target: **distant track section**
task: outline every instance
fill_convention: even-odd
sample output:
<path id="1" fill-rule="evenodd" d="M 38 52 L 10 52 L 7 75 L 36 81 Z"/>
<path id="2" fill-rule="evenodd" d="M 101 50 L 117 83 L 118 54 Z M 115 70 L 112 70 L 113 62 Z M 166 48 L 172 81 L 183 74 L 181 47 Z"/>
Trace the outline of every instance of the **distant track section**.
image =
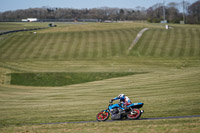
<path id="1" fill-rule="evenodd" d="M 189 118 L 200 117 L 200 115 L 192 115 L 190 116 L 176 116 L 166 117 L 162 117 L 148 118 L 142 118 L 137 120 L 153 120 L 168 119 L 174 119 L 185 118 Z M 95 123 L 99 121 L 78 121 L 76 122 L 62 122 L 48 123 L 42 123 L 39 125 L 53 124 L 66 124 L 81 123 Z M 115 120 L 108 120 L 105 122 L 114 122 L 118 120 L 113 121 Z M 120 120 L 123 121 L 131 121 L 129 120 Z M 119 119 L 118 121 L 120 121 Z"/>
<path id="2" fill-rule="evenodd" d="M 137 35 L 135 39 L 135 41 L 134 39 L 128 50 L 129 51 L 134 47 L 141 37 L 145 31 L 149 30 L 149 28 L 145 28 L 141 30 Z"/>
<path id="3" fill-rule="evenodd" d="M 29 29 L 15 30 L 3 32 L 0 32 L 0 36 L 1 35 L 12 33 L 18 32 L 31 31 L 36 30 L 47 29 L 45 28 L 32 28 L 34 29 Z"/>

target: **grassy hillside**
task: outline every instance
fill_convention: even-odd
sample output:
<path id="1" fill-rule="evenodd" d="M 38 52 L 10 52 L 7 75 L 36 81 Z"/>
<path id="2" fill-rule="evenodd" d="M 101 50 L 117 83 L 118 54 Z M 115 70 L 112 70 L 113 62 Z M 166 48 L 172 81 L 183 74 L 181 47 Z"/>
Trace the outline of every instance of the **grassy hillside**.
<path id="1" fill-rule="evenodd" d="M 60 26 L 39 31 L 35 35 L 29 32 L 17 33 L 11 34 L 4 36 L 0 36 L 0 72 L 1 76 L 0 93 L 0 125 L 3 132 L 24 132 L 27 128 L 31 132 L 45 132 L 54 131 L 62 132 L 75 130 L 75 132 L 93 132 L 99 129 L 99 125 L 106 127 L 101 130 L 109 132 L 107 124 L 101 123 L 56 125 L 49 125 L 31 126 L 34 124 L 56 122 L 87 121 L 95 119 L 96 114 L 107 107 L 108 101 L 120 93 L 124 93 L 128 95 L 133 102 L 144 102 L 144 108 L 145 112 L 142 116 L 143 118 L 190 115 L 199 115 L 200 109 L 200 81 L 200 32 L 200 26 L 194 25 L 172 25 L 173 28 L 166 31 L 162 25 L 143 23 L 113 23 L 109 24 L 97 23 L 70 24 L 62 23 Z M 98 80 L 59 87 L 40 87 L 28 86 L 10 85 L 12 73 L 26 74 L 27 73 L 74 73 L 78 76 L 82 73 L 142 73 L 134 75 L 128 75 L 121 77 L 108 78 L 98 81 Z M 193 118 L 190 120 L 186 119 L 180 120 L 166 120 L 138 122 L 134 121 L 130 122 L 126 122 L 126 130 L 122 128 L 116 128 L 125 132 L 133 131 L 133 126 L 140 132 L 168 132 L 176 130 L 177 132 L 186 131 L 194 132 L 199 131 L 199 118 Z M 145 27 L 151 28 L 146 31 L 135 47 L 127 54 L 128 48 L 139 31 Z M 125 122 L 108 123 L 109 126 L 113 128 Z M 45 80 L 50 77 L 45 75 Z M 180 124 L 173 124 L 180 121 Z M 20 126 L 24 124 L 31 124 L 29 125 Z M 78 125 L 85 128 L 78 128 Z M 66 130 L 65 126 L 70 130 Z M 153 127 L 152 123 L 156 124 Z"/>
<path id="2" fill-rule="evenodd" d="M 199 59 L 200 53 L 200 29 L 198 28 L 193 28 L 177 27 L 173 27 L 173 28 L 169 30 L 161 29 L 152 29 L 146 32 L 140 41 L 134 48 L 135 49 L 131 52 L 134 53 L 138 53 L 138 55 L 144 56 L 163 57 L 198 57 Z"/>
<path id="3" fill-rule="evenodd" d="M 70 32 L 46 33 L 42 34 L 38 33 L 37 35 L 32 34 L 28 32 L 24 33 L 15 34 L 11 37 L 5 39 L 1 41 L 0 48 L 0 56 L 1 60 L 19 60 L 23 59 L 30 60 L 61 60 L 84 59 L 90 59 L 103 58 L 120 56 L 124 56 L 126 53 L 126 51 L 138 32 L 139 32 L 140 28 L 134 29 L 124 29 L 116 30 L 94 31 L 84 31 Z"/>
<path id="4" fill-rule="evenodd" d="M 179 119 L 165 120 L 160 120 L 150 121 L 152 120 L 144 121 L 133 121 L 117 122 L 95 123 L 67 124 L 58 124 L 54 125 L 52 124 L 42 125 L 22 126 L 2 128 L 2 132 L 27 132 L 31 133 L 40 132 L 45 132 L 52 133 L 59 132 L 80 133 L 80 132 L 85 133 L 103 133 L 101 132 L 116 133 L 128 132 L 135 133 L 163 133 L 170 132 L 177 133 L 181 132 L 188 133 L 194 132 L 196 133 L 200 131 L 200 119 L 198 118 L 187 118 L 183 119 Z"/>
<path id="5" fill-rule="evenodd" d="M 37 31 L 38 33 L 36 35 L 30 32 L 17 33 L 1 39 L 0 46 L 0 59 L 3 60 L 63 60 L 86 59 L 97 59 L 117 57 L 136 56 L 142 56 L 165 57 L 200 57 L 200 29 L 195 27 L 187 27 L 189 28 L 174 26 L 171 30 L 166 30 L 163 28 L 157 27 L 157 28 L 147 24 L 142 26 L 139 24 L 130 23 L 126 25 L 122 24 L 90 24 L 92 25 L 86 24 L 81 25 L 79 24 L 76 28 L 74 25 L 70 25 L 62 26 L 57 28 L 53 28 L 41 31 Z M 127 54 L 127 50 L 131 43 L 138 33 L 145 25 L 151 29 L 146 32 L 137 45 L 132 50 L 128 56 Z M 77 27 L 81 28 L 79 31 Z"/>

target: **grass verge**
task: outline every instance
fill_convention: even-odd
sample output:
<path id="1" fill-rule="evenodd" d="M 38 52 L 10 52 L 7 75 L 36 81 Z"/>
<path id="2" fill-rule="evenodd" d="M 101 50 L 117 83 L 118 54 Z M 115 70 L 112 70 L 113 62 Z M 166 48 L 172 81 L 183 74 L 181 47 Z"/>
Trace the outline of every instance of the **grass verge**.
<path id="1" fill-rule="evenodd" d="M 35 86 L 61 86 L 68 85 L 77 84 L 94 81 L 97 81 L 111 78 L 120 77 L 137 74 L 141 74 L 143 73 L 125 72 L 117 72 L 119 73 L 113 72 L 91 72 L 89 73 L 12 73 L 11 76 L 11 83 L 12 85 L 16 85 Z"/>
<path id="2" fill-rule="evenodd" d="M 150 120 L 142 121 L 138 120 L 134 121 L 128 121 L 120 122 L 121 121 L 114 122 L 108 122 L 90 123 L 70 124 L 57 124 L 37 125 L 31 125 L 17 126 L 13 126 L 0 129 L 2 133 L 21 132 L 25 132 L 34 133 L 38 132 L 47 133 L 53 133 L 57 132 L 62 133 L 68 132 L 69 133 L 103 133 L 101 132 L 108 133 L 119 133 L 123 132 L 140 133 L 167 133 L 165 132 L 176 133 L 180 132 L 189 133 L 195 133 L 200 132 L 200 118 L 183 118 L 179 119 L 159 120 Z"/>

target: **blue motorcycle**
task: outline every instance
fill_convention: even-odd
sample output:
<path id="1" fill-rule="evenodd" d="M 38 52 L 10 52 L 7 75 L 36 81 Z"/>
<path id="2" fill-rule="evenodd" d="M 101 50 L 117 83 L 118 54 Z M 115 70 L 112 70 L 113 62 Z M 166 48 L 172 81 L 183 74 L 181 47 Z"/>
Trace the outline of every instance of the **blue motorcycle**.
<path id="1" fill-rule="evenodd" d="M 142 103 L 133 103 L 127 106 L 124 106 L 123 103 L 119 102 L 121 103 L 113 104 L 112 102 L 107 106 L 109 107 L 105 110 L 102 110 L 102 111 L 98 113 L 96 117 L 97 121 L 106 121 L 110 116 L 111 114 L 111 119 L 114 120 L 118 120 L 127 119 L 132 120 L 139 119 L 142 114 L 144 111 L 145 110 L 140 110 L 144 104 Z"/>

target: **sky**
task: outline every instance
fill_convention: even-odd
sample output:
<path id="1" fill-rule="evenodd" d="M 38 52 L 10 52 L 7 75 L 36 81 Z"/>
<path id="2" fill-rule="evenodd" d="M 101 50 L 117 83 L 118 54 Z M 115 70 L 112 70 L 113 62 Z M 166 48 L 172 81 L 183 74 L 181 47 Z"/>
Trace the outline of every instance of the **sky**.
<path id="1" fill-rule="evenodd" d="M 39 7 L 48 7 L 67 8 L 74 8 L 78 9 L 89 8 L 111 7 L 124 8 L 135 8 L 138 6 L 147 8 L 157 3 L 161 3 L 164 1 L 162 0 L 0 0 L 0 12 L 2 12 L 12 10 L 32 8 Z M 163 0 L 166 2 L 164 3 L 177 2 L 182 2 L 183 0 Z M 198 0 L 184 0 L 191 3 L 192 3 Z"/>

